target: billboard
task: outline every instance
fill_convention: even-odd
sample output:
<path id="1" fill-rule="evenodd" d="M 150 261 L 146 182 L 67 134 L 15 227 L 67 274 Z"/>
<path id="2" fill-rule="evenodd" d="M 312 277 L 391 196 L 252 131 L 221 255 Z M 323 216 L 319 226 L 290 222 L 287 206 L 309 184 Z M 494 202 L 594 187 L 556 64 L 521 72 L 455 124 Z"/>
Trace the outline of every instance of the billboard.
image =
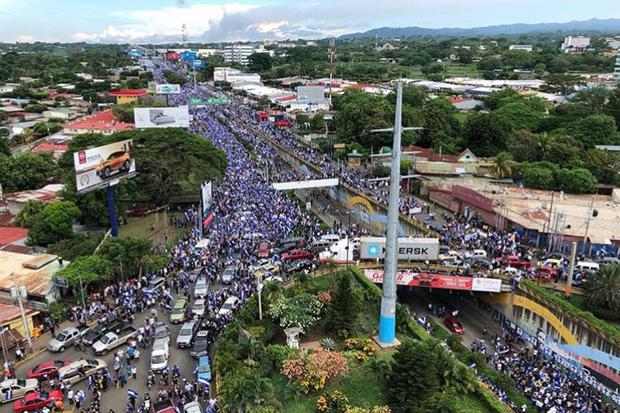
<path id="1" fill-rule="evenodd" d="M 477 278 L 440 274 L 406 271 L 397 272 L 396 284 L 401 286 L 422 287 L 456 290 L 467 291 L 492 292 L 499 292 L 501 289 L 502 280 L 490 278 Z M 376 283 L 383 283 L 384 269 L 365 269 L 364 272 L 367 278 Z"/>
<path id="2" fill-rule="evenodd" d="M 176 127 L 185 128 L 189 128 L 189 112 L 187 106 L 183 106 L 179 107 L 167 107 L 145 108 L 134 108 L 135 128 L 171 128 Z"/>
<path id="3" fill-rule="evenodd" d="M 208 212 L 211 207 L 212 203 L 212 184 L 210 181 L 202 184 L 201 187 L 201 196 L 203 213 L 203 217 L 206 217 Z"/>
<path id="4" fill-rule="evenodd" d="M 399 271 L 397 274 L 396 285 L 407 286 L 424 287 L 456 290 L 471 291 L 473 278 L 469 277 L 454 276 L 428 273 L 424 273 L 404 271 Z M 366 277 L 376 283 L 383 283 L 384 270 L 380 269 L 374 270 L 366 269 L 365 272 Z"/>
<path id="5" fill-rule="evenodd" d="M 81 194 L 90 191 L 105 187 L 121 179 L 136 175 L 136 168 L 132 140 L 125 140 L 90 149 L 79 151 L 74 153 L 74 164 L 76 175 L 77 192 Z"/>
<path id="6" fill-rule="evenodd" d="M 439 241 L 435 238 L 398 238 L 398 260 L 424 261 L 429 260 L 437 260 L 439 249 Z M 385 248 L 385 243 L 386 239 L 383 237 L 362 237 L 360 241 L 360 259 L 380 259 L 384 258 Z"/>
<path id="7" fill-rule="evenodd" d="M 205 61 L 203 60 L 193 60 L 192 64 L 193 68 L 204 68 L 205 66 Z"/>
<path id="8" fill-rule="evenodd" d="M 181 93 L 181 89 L 179 84 L 158 84 L 155 86 L 155 90 L 156 94 L 179 94 Z"/>

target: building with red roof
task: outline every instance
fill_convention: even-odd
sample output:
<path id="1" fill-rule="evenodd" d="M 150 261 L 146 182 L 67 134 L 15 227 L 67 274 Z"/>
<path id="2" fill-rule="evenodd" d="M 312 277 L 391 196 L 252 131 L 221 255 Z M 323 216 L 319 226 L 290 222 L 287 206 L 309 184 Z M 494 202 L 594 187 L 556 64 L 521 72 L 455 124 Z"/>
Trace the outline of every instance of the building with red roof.
<path id="1" fill-rule="evenodd" d="M 15 243 L 26 239 L 28 235 L 28 228 L 12 227 L 0 227 L 0 245 L 7 245 Z"/>
<path id="2" fill-rule="evenodd" d="M 141 89 L 124 89 L 126 90 L 112 91 L 108 94 L 116 98 L 116 104 L 129 104 L 136 103 L 139 97 L 148 95 L 148 91 Z"/>
<path id="3" fill-rule="evenodd" d="M 80 118 L 65 125 L 64 132 L 68 134 L 78 134 L 94 132 L 95 133 L 110 134 L 121 131 L 134 129 L 134 125 L 130 123 L 122 122 L 116 117 L 111 109 L 108 109 L 91 115 Z"/>
<path id="4" fill-rule="evenodd" d="M 40 153 L 51 152 L 54 159 L 59 159 L 61 155 L 68 150 L 68 143 L 66 142 L 57 143 L 51 142 L 42 142 L 32 148 L 31 152 L 36 153 Z"/>

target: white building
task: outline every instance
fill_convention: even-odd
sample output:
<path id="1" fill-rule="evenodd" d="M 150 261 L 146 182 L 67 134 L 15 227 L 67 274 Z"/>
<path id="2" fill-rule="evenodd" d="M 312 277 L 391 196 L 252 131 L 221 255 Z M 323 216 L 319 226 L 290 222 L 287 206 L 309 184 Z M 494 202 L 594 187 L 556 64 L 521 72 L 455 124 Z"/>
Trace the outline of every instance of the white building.
<path id="1" fill-rule="evenodd" d="M 620 82 L 620 49 L 619 52 L 616 58 L 614 74 L 614 79 L 616 82 Z"/>
<path id="2" fill-rule="evenodd" d="M 523 45 L 515 44 L 509 46 L 509 50 L 520 50 L 530 52 L 534 51 L 533 50 L 533 45 Z"/>
<path id="3" fill-rule="evenodd" d="M 561 50 L 565 53 L 581 53 L 587 50 L 590 46 L 591 40 L 589 37 L 581 36 L 566 36 L 561 46 Z"/>
<path id="4" fill-rule="evenodd" d="M 250 44 L 232 44 L 225 47 L 220 53 L 224 58 L 225 62 L 230 63 L 236 63 L 244 65 L 248 65 L 248 57 L 254 53 L 255 53 L 255 49 L 254 45 Z"/>
<path id="5" fill-rule="evenodd" d="M 213 56 L 218 54 L 220 52 L 216 49 L 198 49 L 197 51 L 197 55 L 200 57 L 208 57 Z"/>
<path id="6" fill-rule="evenodd" d="M 228 67 L 215 67 L 214 70 L 214 81 L 226 81 L 232 84 L 240 82 L 247 82 L 260 83 L 261 81 L 260 75 L 255 73 L 248 73 L 240 71 L 240 70 Z"/>

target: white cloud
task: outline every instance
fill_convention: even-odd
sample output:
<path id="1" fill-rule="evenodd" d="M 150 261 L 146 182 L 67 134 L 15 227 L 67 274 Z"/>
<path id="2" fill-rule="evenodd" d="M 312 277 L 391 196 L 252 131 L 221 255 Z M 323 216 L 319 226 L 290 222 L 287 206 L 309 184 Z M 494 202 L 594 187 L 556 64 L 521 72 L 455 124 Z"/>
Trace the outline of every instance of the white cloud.
<path id="1" fill-rule="evenodd" d="M 35 41 L 35 40 L 34 36 L 24 34 L 20 34 L 17 38 L 17 41 L 21 43 L 31 43 Z M 0 1 L 1 3 L 1 0 Z"/>

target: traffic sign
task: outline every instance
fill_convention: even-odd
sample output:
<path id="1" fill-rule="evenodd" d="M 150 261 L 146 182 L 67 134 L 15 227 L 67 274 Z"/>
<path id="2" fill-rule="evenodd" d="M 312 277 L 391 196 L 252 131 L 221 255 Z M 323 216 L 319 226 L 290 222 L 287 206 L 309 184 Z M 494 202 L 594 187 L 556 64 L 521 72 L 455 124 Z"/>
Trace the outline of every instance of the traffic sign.
<path id="1" fill-rule="evenodd" d="M 62 277 L 57 276 L 53 276 L 52 278 L 53 284 L 54 286 L 62 288 L 67 288 L 69 287 L 69 283 L 67 279 Z"/>
<path id="2" fill-rule="evenodd" d="M 208 98 L 207 101 L 208 104 L 229 104 L 230 102 L 230 100 L 225 98 Z"/>
<path id="3" fill-rule="evenodd" d="M 189 101 L 189 105 L 200 105 L 204 104 L 203 100 L 199 98 L 190 98 Z"/>

